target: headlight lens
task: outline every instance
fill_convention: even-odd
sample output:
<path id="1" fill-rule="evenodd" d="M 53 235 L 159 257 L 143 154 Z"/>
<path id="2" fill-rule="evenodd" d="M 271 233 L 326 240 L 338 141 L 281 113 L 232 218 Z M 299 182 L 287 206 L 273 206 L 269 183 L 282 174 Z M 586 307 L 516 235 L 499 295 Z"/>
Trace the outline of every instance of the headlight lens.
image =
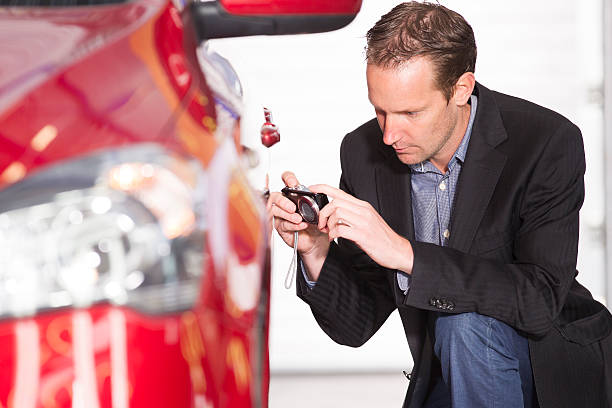
<path id="1" fill-rule="evenodd" d="M 205 228 L 204 221 L 206 174 L 197 161 L 185 159 L 158 146 L 148 144 L 105 152 L 49 168 L 0 191 L 0 316 L 27 316 L 46 309 L 69 306 L 86 307 L 94 303 L 106 301 L 135 308 L 150 313 L 164 313 L 191 307 L 199 292 L 199 282 L 205 266 Z"/>

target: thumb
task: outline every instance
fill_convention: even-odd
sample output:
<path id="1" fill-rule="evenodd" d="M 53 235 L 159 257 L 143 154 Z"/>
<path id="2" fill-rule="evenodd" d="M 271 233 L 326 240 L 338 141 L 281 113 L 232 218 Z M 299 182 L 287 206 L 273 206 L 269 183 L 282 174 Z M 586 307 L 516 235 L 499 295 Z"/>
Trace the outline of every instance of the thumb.
<path id="1" fill-rule="evenodd" d="M 282 175 L 282 179 L 285 185 L 289 187 L 294 187 L 300 184 L 297 179 L 294 173 L 290 171 L 285 171 Z"/>

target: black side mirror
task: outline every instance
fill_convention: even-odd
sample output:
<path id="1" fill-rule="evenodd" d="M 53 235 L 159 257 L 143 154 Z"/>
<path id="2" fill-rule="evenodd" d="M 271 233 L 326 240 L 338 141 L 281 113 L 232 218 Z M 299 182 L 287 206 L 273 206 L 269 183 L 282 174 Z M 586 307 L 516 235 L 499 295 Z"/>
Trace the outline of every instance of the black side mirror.
<path id="1" fill-rule="evenodd" d="M 274 15 L 271 11 L 270 15 L 238 15 L 228 13 L 218 1 L 199 2 L 195 1 L 187 5 L 188 11 L 191 14 L 198 41 L 203 41 L 208 39 L 262 35 L 276 35 L 327 32 L 338 29 L 347 25 L 355 18 L 356 12 L 352 14 L 286 14 Z M 269 9 L 273 10 L 273 4 Z"/>

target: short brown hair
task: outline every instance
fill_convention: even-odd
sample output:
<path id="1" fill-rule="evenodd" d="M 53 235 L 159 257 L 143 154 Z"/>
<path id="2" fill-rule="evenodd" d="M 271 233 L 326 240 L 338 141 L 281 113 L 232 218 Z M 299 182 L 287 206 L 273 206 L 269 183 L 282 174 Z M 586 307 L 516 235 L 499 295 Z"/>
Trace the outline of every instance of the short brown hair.
<path id="1" fill-rule="evenodd" d="M 436 68 L 435 77 L 438 87 L 449 101 L 452 96 L 457 79 L 466 72 L 475 72 L 477 50 L 473 31 L 471 27 L 461 15 L 441 5 L 425 2 L 421 3 L 413 1 L 400 4 L 384 15 L 367 33 L 366 60 L 370 64 L 386 68 L 396 68 L 414 57 L 423 56 L 430 58 Z"/>

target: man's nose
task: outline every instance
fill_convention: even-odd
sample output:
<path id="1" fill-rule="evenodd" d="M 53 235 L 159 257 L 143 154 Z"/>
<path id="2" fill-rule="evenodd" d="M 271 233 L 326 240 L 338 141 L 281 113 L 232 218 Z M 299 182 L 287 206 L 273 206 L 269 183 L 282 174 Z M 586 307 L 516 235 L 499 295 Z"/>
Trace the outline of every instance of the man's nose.
<path id="1" fill-rule="evenodd" d="M 394 123 L 390 118 L 386 118 L 383 131 L 383 142 L 388 145 L 393 145 L 399 138 L 400 133 Z"/>

